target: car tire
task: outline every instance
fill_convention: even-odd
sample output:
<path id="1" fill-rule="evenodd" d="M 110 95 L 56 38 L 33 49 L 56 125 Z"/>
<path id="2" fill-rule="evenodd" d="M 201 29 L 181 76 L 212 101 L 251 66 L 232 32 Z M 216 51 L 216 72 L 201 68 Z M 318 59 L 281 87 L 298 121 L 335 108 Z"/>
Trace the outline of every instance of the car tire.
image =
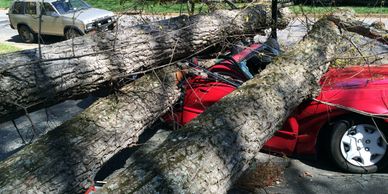
<path id="1" fill-rule="evenodd" d="M 18 28 L 18 33 L 22 40 L 27 43 L 31 43 L 35 41 L 35 34 L 31 31 L 29 27 L 25 25 L 20 25 Z"/>
<path id="2" fill-rule="evenodd" d="M 374 125 L 373 122 L 368 122 L 367 119 L 351 118 L 339 120 L 333 123 L 332 128 L 333 130 L 330 137 L 329 152 L 333 161 L 341 170 L 352 173 L 373 173 L 386 167 L 388 163 L 388 159 L 386 138 L 387 136 Z"/>
<path id="3" fill-rule="evenodd" d="M 70 29 L 66 30 L 65 35 L 65 39 L 67 40 L 75 38 L 81 36 L 81 33 L 77 30 L 74 28 L 68 28 Z"/>

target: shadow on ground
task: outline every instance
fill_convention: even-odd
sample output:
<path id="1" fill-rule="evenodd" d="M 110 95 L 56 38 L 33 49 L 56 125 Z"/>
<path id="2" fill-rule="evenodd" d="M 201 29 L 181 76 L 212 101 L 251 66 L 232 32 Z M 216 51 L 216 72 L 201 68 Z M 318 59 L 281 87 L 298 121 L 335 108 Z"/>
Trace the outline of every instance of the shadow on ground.
<path id="1" fill-rule="evenodd" d="M 57 36 L 43 35 L 41 40 L 43 45 L 46 45 L 55 43 L 60 42 L 66 40 L 63 37 Z M 13 43 L 22 43 L 32 45 L 37 44 L 37 41 L 36 41 L 33 43 L 26 43 L 21 39 L 19 35 L 14 35 L 16 36 L 12 36 L 10 39 L 6 40 L 6 42 Z"/>

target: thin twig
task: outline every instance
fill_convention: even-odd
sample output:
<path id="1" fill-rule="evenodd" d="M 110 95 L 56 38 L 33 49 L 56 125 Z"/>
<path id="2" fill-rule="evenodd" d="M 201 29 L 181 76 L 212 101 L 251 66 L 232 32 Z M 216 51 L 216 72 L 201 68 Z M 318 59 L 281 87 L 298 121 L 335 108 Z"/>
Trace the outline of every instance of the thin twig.
<path id="1" fill-rule="evenodd" d="M 342 109 L 348 111 L 352 112 L 366 116 L 382 119 L 388 119 L 388 115 L 386 114 L 376 114 L 370 113 L 353 108 L 345 106 L 338 104 L 328 102 L 316 99 L 315 97 L 313 100 L 320 103 L 331 106 Z"/>
<path id="2" fill-rule="evenodd" d="M 385 143 L 388 145 L 388 143 L 385 137 L 385 136 L 379 128 L 376 122 L 372 116 L 371 118 L 375 126 L 380 134 L 380 135 Z"/>
<path id="3" fill-rule="evenodd" d="M 12 120 L 13 125 L 15 128 L 18 134 L 21 139 L 23 144 L 26 144 L 26 142 L 19 129 L 17 126 L 16 122 L 14 121 L 16 120 Z"/>
<path id="4" fill-rule="evenodd" d="M 29 108 L 20 105 L 15 102 L 14 102 L 9 103 L 17 106 L 23 109 L 25 113 L 25 115 L 29 121 L 31 125 L 32 131 L 32 135 L 31 139 L 29 143 L 31 143 L 33 141 L 34 137 L 38 136 L 37 135 L 36 133 L 37 129 L 33 121 L 32 120 L 30 115 L 27 109 Z"/>

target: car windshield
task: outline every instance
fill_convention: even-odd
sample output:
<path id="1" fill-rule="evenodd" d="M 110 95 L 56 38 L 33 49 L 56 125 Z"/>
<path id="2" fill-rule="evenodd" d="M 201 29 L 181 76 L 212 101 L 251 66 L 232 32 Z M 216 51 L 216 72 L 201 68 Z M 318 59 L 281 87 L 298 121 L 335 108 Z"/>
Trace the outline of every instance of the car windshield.
<path id="1" fill-rule="evenodd" d="M 59 1 L 52 2 L 53 6 L 57 9 L 60 14 L 64 14 L 72 12 L 79 10 L 91 8 L 89 7 L 92 7 L 83 1 L 81 0 L 57 0 Z"/>

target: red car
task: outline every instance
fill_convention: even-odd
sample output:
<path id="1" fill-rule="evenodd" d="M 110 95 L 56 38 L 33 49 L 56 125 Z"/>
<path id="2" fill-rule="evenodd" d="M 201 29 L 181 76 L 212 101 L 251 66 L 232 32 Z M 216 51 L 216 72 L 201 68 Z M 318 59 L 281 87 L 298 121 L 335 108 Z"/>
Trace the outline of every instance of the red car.
<path id="1" fill-rule="evenodd" d="M 388 116 L 388 65 L 380 66 L 360 66 L 341 68 L 333 68 L 328 71 L 321 80 L 322 90 L 315 100 L 307 101 L 299 106 L 292 116 L 288 118 L 282 129 L 277 131 L 273 137 L 264 145 L 263 149 L 268 151 L 282 153 L 289 155 L 312 155 L 322 151 L 319 155 L 327 154 L 338 167 L 345 171 L 355 173 L 371 173 L 381 169 L 388 164 L 387 143 L 386 139 Z M 226 58 L 208 69 L 203 69 L 208 76 L 195 75 L 187 77 L 183 82 L 184 96 L 179 111 L 174 113 L 174 118 L 169 120 L 184 125 L 201 113 L 208 107 L 236 89 L 238 85 L 252 77 L 251 72 L 256 72 L 265 65 L 261 57 L 264 51 L 274 53 L 266 45 L 254 44 L 236 54 Z M 192 66 L 199 68 L 196 64 L 191 63 Z"/>

